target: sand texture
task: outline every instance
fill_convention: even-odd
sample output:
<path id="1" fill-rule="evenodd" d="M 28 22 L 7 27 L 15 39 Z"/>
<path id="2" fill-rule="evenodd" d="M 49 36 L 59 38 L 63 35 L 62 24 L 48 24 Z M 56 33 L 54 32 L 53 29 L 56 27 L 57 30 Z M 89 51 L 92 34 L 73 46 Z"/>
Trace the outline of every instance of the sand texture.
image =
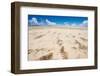
<path id="1" fill-rule="evenodd" d="M 56 27 L 58 28 L 54 27 L 50 28 L 44 27 L 45 28 L 41 27 L 39 28 L 33 27 L 29 27 L 29 31 L 28 33 L 29 39 L 28 44 L 29 42 L 28 53 L 28 60 L 51 60 L 66 59 L 74 59 L 87 58 L 88 56 L 88 32 L 87 28 L 78 28 L 72 27 L 74 28 L 70 27 L 72 28 L 64 27 L 66 28 L 60 27 L 62 28 L 58 27 L 60 28 Z"/>

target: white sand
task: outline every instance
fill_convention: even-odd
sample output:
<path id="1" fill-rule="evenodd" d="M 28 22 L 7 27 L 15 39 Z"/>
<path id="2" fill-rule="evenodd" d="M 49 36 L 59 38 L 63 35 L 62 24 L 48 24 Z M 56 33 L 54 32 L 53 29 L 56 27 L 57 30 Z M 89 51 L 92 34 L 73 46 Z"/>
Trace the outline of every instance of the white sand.
<path id="1" fill-rule="evenodd" d="M 88 30 L 83 28 L 84 29 L 80 28 L 66 28 L 68 27 L 64 28 L 63 27 L 61 28 L 46 28 L 48 27 L 44 28 L 36 28 L 30 27 L 29 30 L 29 45 L 28 56 L 28 60 L 50 60 L 65 59 L 72 59 L 87 58 L 88 56 Z"/>

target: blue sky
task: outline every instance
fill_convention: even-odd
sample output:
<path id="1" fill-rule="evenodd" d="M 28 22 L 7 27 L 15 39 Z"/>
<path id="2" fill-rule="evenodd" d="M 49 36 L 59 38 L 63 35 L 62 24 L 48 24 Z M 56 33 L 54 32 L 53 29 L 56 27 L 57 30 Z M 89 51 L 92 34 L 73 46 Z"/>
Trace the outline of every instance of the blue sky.
<path id="1" fill-rule="evenodd" d="M 80 26 L 85 27 L 83 26 L 87 27 L 88 25 L 88 17 L 83 17 L 69 16 L 59 16 L 45 15 L 28 15 L 28 25 L 31 26 Z"/>

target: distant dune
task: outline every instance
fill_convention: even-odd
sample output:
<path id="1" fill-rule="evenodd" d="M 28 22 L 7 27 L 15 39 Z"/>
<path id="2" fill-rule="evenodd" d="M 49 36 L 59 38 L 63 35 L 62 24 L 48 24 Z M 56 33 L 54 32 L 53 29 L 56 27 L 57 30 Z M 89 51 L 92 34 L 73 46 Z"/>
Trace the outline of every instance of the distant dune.
<path id="1" fill-rule="evenodd" d="M 88 56 L 88 29 L 85 27 L 80 27 L 82 28 L 78 27 L 29 27 L 29 41 L 28 56 L 28 60 L 52 60 L 67 59 L 74 59 L 87 58 Z"/>

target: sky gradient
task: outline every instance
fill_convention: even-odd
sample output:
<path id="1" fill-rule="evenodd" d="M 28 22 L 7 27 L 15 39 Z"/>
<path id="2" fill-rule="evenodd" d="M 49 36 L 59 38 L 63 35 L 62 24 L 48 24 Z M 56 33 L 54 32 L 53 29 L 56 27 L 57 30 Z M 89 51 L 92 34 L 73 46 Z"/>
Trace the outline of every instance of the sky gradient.
<path id="1" fill-rule="evenodd" d="M 73 26 L 86 27 L 88 26 L 88 17 L 83 17 L 69 16 L 59 16 L 45 15 L 28 15 L 28 25 L 31 26 Z"/>

